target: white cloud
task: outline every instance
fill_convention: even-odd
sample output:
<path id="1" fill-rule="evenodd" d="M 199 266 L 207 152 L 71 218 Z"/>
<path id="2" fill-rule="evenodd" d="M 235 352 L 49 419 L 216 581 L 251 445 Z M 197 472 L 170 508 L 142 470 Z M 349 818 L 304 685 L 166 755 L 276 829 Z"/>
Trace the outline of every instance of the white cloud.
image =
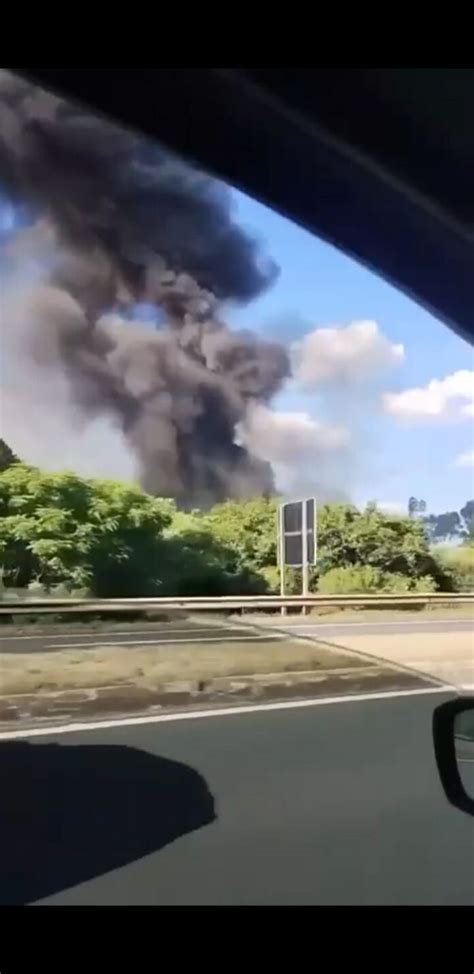
<path id="1" fill-rule="evenodd" d="M 353 321 L 345 326 L 339 326 L 319 328 L 305 335 L 302 341 L 293 345 L 294 374 L 295 380 L 308 389 L 331 383 L 358 383 L 378 374 L 388 368 L 402 363 L 405 353 L 403 344 L 392 344 L 380 330 L 377 322 L 371 320 Z"/>
<path id="2" fill-rule="evenodd" d="M 474 468 L 474 449 L 471 449 L 462 453 L 456 458 L 455 465 L 459 467 L 468 468 Z"/>
<path id="3" fill-rule="evenodd" d="M 399 393 L 384 393 L 383 402 L 385 412 L 402 419 L 461 419 L 474 416 L 474 371 L 460 370 L 442 379 L 432 379 L 426 386 L 407 389 Z"/>

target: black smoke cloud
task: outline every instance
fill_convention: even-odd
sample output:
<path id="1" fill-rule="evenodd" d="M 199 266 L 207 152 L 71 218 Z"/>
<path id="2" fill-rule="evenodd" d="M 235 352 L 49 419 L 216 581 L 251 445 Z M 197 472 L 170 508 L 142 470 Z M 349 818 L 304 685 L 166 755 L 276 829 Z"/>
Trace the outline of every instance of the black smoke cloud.
<path id="1" fill-rule="evenodd" d="M 147 140 L 96 117 L 5 72 L 0 72 L 0 184 L 16 206 L 28 206 L 32 217 L 30 229 L 19 231 L 9 250 L 10 265 L 20 265 L 32 256 L 43 269 L 41 282 L 23 298 L 23 311 L 35 325 L 28 352 L 35 369 L 53 364 L 67 376 L 73 402 L 82 417 L 110 416 L 119 424 L 139 462 L 143 486 L 154 493 L 174 496 L 182 503 L 206 504 L 225 497 L 254 494 L 272 490 L 272 469 L 234 443 L 235 429 L 254 402 L 269 402 L 290 372 L 287 354 L 279 344 L 260 342 L 254 335 L 231 332 L 220 318 L 220 306 L 225 300 L 248 301 L 256 296 L 275 279 L 275 265 L 263 260 L 255 243 L 233 222 L 228 189 Z M 126 320 L 137 302 L 154 303 L 165 316 L 165 325 L 154 332 Z"/>

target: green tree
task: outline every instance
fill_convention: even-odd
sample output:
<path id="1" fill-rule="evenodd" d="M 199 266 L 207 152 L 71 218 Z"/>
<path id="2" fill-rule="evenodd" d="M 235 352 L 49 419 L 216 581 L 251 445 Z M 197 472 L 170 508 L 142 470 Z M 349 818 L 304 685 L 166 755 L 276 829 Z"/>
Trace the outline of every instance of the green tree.
<path id="1" fill-rule="evenodd" d="M 442 513 L 438 515 L 431 515 L 425 522 L 426 526 L 433 541 L 439 541 L 450 540 L 454 538 L 462 536 L 463 530 L 462 521 L 460 515 L 457 511 L 451 511 Z"/>
<path id="2" fill-rule="evenodd" d="M 426 511 L 426 503 L 423 499 L 419 499 L 413 496 L 409 498 L 408 505 L 408 516 L 413 517 L 417 514 L 422 513 Z"/>
<path id="3" fill-rule="evenodd" d="M 472 500 L 468 500 L 460 512 L 460 513 L 465 525 L 465 543 L 471 546 L 474 542 L 474 499 Z"/>
<path id="4" fill-rule="evenodd" d="M 188 513 L 175 511 L 171 524 L 165 531 L 162 546 L 162 571 L 163 583 L 162 594 L 189 596 L 215 596 L 235 594 L 255 594 L 266 591 L 268 587 L 265 576 L 243 557 L 237 545 L 223 539 L 215 529 L 214 520 L 198 512 Z"/>
<path id="5" fill-rule="evenodd" d="M 3 564 L 4 581 L 7 585 L 26 586 L 36 580 L 49 589 L 61 583 L 70 589 L 85 588 L 99 596 L 109 596 L 158 594 L 162 580 L 160 576 L 161 537 L 163 530 L 171 521 L 170 506 L 149 496 L 136 487 L 112 481 L 85 480 L 71 473 L 45 474 L 35 468 L 17 462 L 0 475 L 0 560 Z"/>
<path id="6" fill-rule="evenodd" d="M 321 507 L 318 527 L 319 549 L 319 569 L 323 574 L 332 569 L 357 565 L 370 566 L 384 573 L 393 573 L 415 578 L 430 575 L 441 584 L 442 572 L 430 553 L 427 537 L 422 523 L 416 519 L 389 515 L 372 508 L 362 512 L 350 505 L 331 504 Z"/>
<path id="7" fill-rule="evenodd" d="M 279 588 L 276 545 L 278 500 L 265 498 L 221 503 L 208 512 L 179 512 L 171 502 L 152 498 L 137 487 L 113 481 L 83 479 L 71 473 L 47 474 L 17 461 L 0 473 L 0 561 L 6 586 L 23 587 L 36 584 L 51 592 L 59 585 L 68 590 L 86 589 L 97 596 L 192 595 L 250 594 Z M 341 591 L 387 590 L 387 585 L 398 591 L 435 586 L 450 588 L 455 584 L 455 574 L 432 556 L 422 521 L 388 515 L 371 505 L 363 512 L 348 504 L 329 504 L 320 509 L 318 521 L 319 566 L 312 574 L 311 589 L 317 588 L 318 576 L 326 576 L 320 586 L 342 585 Z M 300 591 L 301 580 L 298 571 L 287 569 L 286 591 Z"/>
<path id="8" fill-rule="evenodd" d="M 236 552 L 241 564 L 247 564 L 256 570 L 277 564 L 277 521 L 278 501 L 274 498 L 257 498 L 243 501 L 229 501 L 217 505 L 207 514 L 202 516 L 202 525 L 221 543 Z"/>

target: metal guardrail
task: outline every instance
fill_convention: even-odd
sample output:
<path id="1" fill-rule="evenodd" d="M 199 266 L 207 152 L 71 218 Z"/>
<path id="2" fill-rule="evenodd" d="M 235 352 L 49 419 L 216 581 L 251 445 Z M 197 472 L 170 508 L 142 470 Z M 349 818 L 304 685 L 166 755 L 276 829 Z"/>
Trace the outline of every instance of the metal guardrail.
<path id="1" fill-rule="evenodd" d="M 399 594 L 339 596 L 341 595 L 275 596 L 195 597 L 120 599 L 46 599 L 0 600 L 0 615 L 87 613 L 147 612 L 164 610 L 203 611 L 227 611 L 261 609 L 267 610 L 297 608 L 369 606 L 379 608 L 394 606 L 413 606 L 467 604 L 474 604 L 474 593 L 405 593 Z"/>

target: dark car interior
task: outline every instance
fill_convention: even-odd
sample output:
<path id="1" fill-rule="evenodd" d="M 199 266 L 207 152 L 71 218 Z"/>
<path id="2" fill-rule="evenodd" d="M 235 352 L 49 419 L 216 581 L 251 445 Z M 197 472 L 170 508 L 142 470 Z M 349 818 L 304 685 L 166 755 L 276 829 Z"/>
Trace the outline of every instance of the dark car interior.
<path id="1" fill-rule="evenodd" d="M 56 89 L 121 122 L 141 130 L 349 253 L 425 306 L 469 341 L 473 339 L 474 278 L 473 274 L 474 230 L 474 129 L 471 122 L 474 99 L 474 70 L 465 68 L 325 68 L 305 69 L 197 68 L 189 69 L 17 68 L 39 84 Z"/>

